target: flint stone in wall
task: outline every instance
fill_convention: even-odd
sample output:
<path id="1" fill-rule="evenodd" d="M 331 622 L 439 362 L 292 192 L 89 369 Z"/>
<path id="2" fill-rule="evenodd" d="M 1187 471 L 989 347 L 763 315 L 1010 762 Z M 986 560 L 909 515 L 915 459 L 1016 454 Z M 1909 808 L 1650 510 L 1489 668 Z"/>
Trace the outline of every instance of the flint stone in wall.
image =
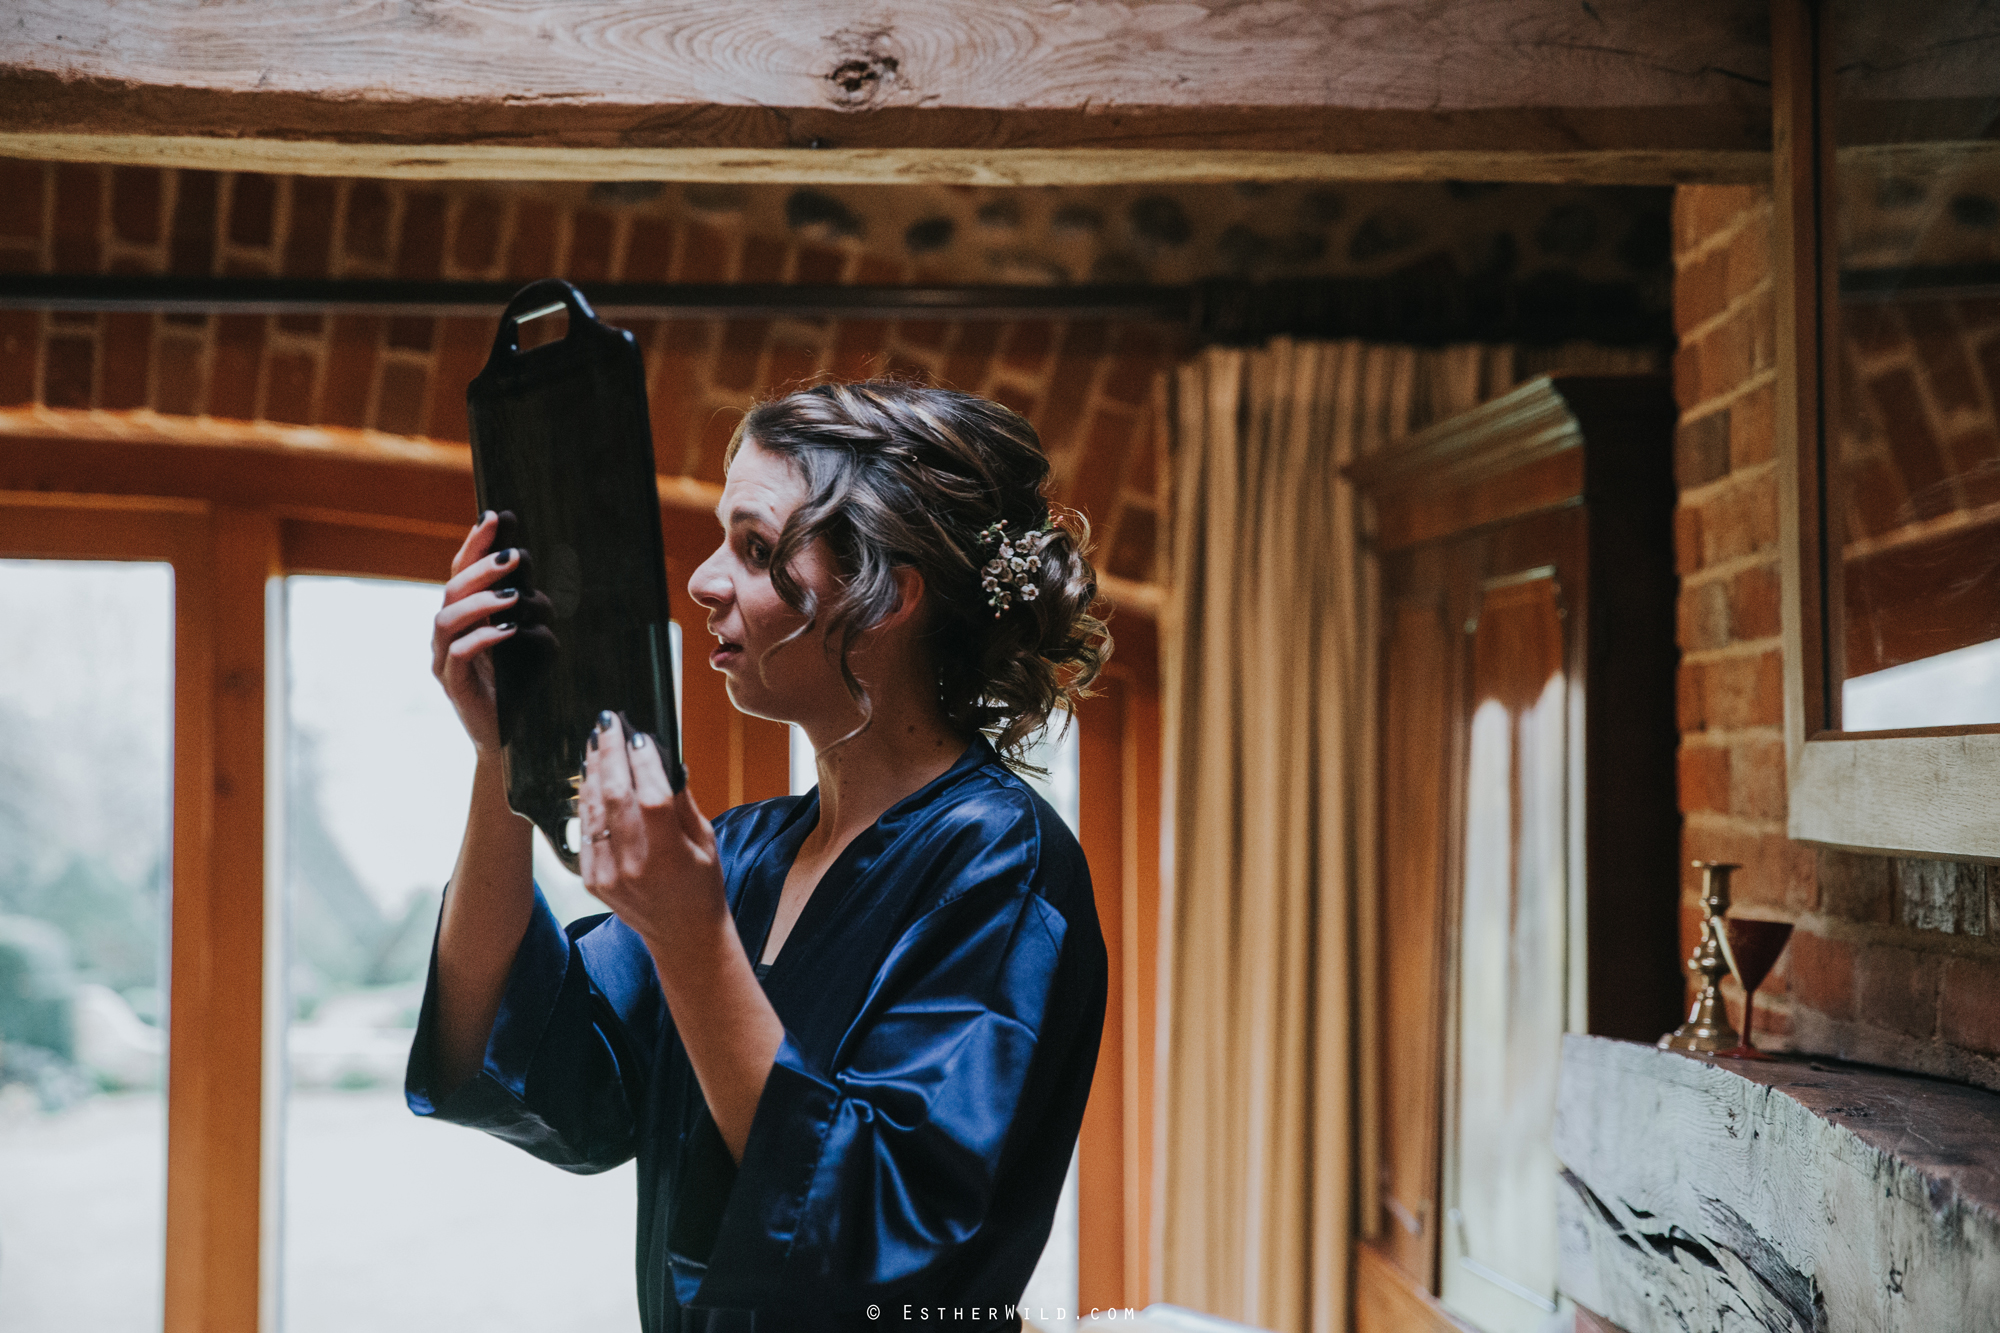
<path id="1" fill-rule="evenodd" d="M 1989 932 L 1988 899 L 2000 877 L 1993 866 L 1931 859 L 1897 858 L 1892 861 L 1895 892 L 1901 924 L 1916 929 L 1983 937 Z"/>

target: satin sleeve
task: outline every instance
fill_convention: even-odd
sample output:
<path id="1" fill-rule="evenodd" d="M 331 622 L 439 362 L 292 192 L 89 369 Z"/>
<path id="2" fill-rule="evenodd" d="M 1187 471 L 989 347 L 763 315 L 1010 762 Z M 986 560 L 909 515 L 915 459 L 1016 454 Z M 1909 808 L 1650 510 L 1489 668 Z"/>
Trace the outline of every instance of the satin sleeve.
<path id="1" fill-rule="evenodd" d="M 658 1025 L 664 1021 L 664 1005 L 647 951 L 628 928 L 608 915 L 585 917 L 563 928 L 537 887 L 531 917 L 513 962 L 478 1073 L 441 1095 L 433 1055 L 436 1036 L 437 964 L 435 944 L 406 1076 L 406 1102 L 414 1113 L 486 1131 L 568 1171 L 592 1173 L 612 1168 L 634 1156 L 638 1107 L 643 1106 Z"/>
<path id="2" fill-rule="evenodd" d="M 819 1310 L 852 1308 L 948 1277 L 956 1250 L 986 1221 L 1002 1161 L 1045 1031 L 1064 953 L 1066 920 L 1039 894 L 1002 883 L 985 885 L 927 913 L 896 941 L 854 1028 L 829 1067 L 814 1061 L 787 1030 L 755 1113 L 740 1167 L 732 1167 L 709 1121 L 696 1160 L 683 1162 L 670 1255 L 678 1298 L 692 1306 L 761 1308 L 777 1300 L 814 1302 Z"/>

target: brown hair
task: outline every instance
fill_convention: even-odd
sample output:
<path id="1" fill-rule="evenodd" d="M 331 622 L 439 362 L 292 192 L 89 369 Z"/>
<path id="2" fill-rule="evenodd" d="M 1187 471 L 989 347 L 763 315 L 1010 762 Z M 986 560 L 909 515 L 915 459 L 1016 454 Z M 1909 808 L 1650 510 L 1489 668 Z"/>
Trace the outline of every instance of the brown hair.
<path id="1" fill-rule="evenodd" d="M 1051 469 L 1032 425 L 1007 407 L 973 395 L 900 380 L 819 384 L 752 407 L 738 426 L 725 459 L 731 461 L 746 438 L 797 467 L 808 495 L 787 521 L 771 555 L 773 587 L 806 620 L 787 642 L 823 624 L 850 694 L 872 715 L 872 703 L 848 664 L 853 639 L 888 615 L 899 602 L 893 568 L 910 565 L 922 575 L 928 600 L 927 642 L 935 662 L 944 716 L 963 733 L 987 733 L 1003 757 L 1015 765 L 1055 711 L 1073 709 L 1110 655 L 1111 635 L 1089 609 L 1096 597 L 1096 575 L 1086 556 L 1090 528 L 1081 513 L 1051 506 L 1044 493 Z M 1017 578 L 1020 595 L 996 614 L 982 571 L 997 552 L 986 531 L 1002 521 L 1013 535 L 1048 529 Z M 792 560 L 816 539 L 824 539 L 841 576 L 841 591 L 824 606 L 791 575 Z"/>

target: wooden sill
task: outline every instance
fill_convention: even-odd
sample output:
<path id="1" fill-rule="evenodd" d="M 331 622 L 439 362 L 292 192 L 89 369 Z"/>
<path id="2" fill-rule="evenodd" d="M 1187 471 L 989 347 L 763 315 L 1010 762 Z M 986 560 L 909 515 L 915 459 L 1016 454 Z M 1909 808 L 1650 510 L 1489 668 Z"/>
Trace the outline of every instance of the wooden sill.
<path id="1" fill-rule="evenodd" d="M 1964 1329 L 1992 1327 L 1991 1313 L 2000 1309 L 2000 1093 L 1909 1074 L 1801 1056 L 1754 1062 L 1688 1057 L 1642 1045 L 1571 1034 L 1566 1040 L 1554 1146 L 1563 1166 L 1560 1287 L 1566 1295 L 1628 1328 L 1662 1327 L 1670 1307 L 1690 1328 L 1755 1323 L 1841 1328 Z"/>
<path id="2" fill-rule="evenodd" d="M 1447 1312 L 1437 1299 L 1373 1242 L 1357 1241 L 1353 1248 L 1353 1333 L 1479 1333 Z"/>

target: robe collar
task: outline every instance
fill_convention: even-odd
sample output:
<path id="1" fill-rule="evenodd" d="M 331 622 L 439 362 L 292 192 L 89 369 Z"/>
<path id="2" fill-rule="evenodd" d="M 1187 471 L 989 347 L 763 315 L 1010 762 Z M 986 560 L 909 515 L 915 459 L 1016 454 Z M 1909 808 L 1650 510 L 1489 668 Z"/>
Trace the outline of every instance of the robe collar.
<path id="1" fill-rule="evenodd" d="M 775 976 L 794 953 L 794 943 L 805 943 L 866 876 L 868 870 L 911 821 L 956 789 L 968 776 L 1000 760 L 987 737 L 977 735 L 945 772 L 895 803 L 850 842 L 826 869 L 769 972 Z M 743 859 L 732 899 L 738 933 L 753 966 L 760 960 L 787 877 L 805 837 L 817 826 L 820 790 L 815 785 Z"/>

